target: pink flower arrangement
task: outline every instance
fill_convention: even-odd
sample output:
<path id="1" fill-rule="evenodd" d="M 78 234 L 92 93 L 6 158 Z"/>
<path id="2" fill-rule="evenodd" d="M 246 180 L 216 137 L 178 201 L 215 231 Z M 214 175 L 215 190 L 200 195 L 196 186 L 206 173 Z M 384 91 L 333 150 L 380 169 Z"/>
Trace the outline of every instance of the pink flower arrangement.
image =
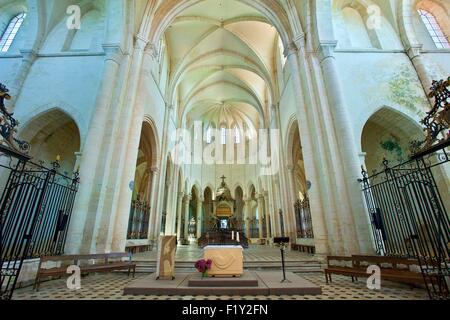
<path id="1" fill-rule="evenodd" d="M 201 272 L 203 277 L 206 277 L 208 274 L 208 270 L 210 270 L 212 265 L 212 260 L 210 259 L 206 260 L 204 259 L 200 259 L 195 263 L 195 267 L 199 273 L 200 272 Z"/>

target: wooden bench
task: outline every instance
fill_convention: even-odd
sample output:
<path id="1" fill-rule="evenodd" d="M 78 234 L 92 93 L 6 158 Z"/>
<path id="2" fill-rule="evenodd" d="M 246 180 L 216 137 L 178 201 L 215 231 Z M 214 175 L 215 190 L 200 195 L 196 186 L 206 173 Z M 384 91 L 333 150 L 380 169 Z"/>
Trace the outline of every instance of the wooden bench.
<path id="1" fill-rule="evenodd" d="M 75 255 L 47 256 L 41 256 L 38 269 L 34 285 L 34 290 L 39 290 L 40 283 L 42 278 L 68 276 L 72 275 L 67 273 L 67 268 L 72 265 L 75 265 L 80 267 L 81 274 L 108 272 L 119 270 L 128 270 L 128 277 L 133 271 L 133 278 L 135 275 L 136 264 L 131 261 L 131 255 L 127 253 L 109 253 L 105 254 L 97 254 Z M 44 268 L 42 264 L 52 262 L 60 265 L 56 267 Z M 85 261 L 93 261 L 96 263 L 90 264 Z M 128 258 L 128 261 L 123 261 L 123 258 Z M 83 260 L 85 263 L 81 263 Z"/>
<path id="2" fill-rule="evenodd" d="M 338 274 L 352 277 L 352 281 L 358 280 L 358 276 L 363 278 L 371 276 L 372 274 L 366 272 L 369 265 L 378 265 L 381 270 L 381 279 L 395 282 L 399 282 L 411 284 L 423 284 L 424 280 L 422 275 L 420 272 L 420 267 L 418 261 L 414 259 L 378 256 L 354 255 L 350 257 L 334 256 L 327 257 L 327 268 L 324 269 L 326 283 L 332 282 L 331 274 Z M 341 265 L 333 265 L 333 261 L 341 262 Z M 411 270 L 413 266 L 416 267 L 418 271 Z"/>
<path id="3" fill-rule="evenodd" d="M 315 254 L 315 246 L 313 245 L 309 245 L 301 244 L 291 243 L 291 249 L 294 250 L 301 252 L 309 253 L 311 254 Z"/>

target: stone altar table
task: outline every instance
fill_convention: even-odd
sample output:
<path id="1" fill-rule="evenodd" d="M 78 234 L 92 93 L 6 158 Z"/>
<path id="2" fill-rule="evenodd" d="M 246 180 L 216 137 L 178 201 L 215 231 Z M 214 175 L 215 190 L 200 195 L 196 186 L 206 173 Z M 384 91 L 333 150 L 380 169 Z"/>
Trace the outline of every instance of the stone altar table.
<path id="1" fill-rule="evenodd" d="M 213 245 L 209 245 L 204 248 L 204 259 L 212 259 L 212 265 L 211 270 L 208 271 L 208 275 L 211 277 L 240 277 L 244 274 L 243 265 L 243 247 L 239 245 L 229 245 L 221 246 Z"/>

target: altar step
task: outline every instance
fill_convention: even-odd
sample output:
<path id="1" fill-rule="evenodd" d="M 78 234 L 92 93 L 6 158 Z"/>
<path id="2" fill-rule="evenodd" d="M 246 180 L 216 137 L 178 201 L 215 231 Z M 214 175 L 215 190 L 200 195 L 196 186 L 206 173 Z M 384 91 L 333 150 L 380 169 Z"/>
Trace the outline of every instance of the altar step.
<path id="1" fill-rule="evenodd" d="M 321 287 L 291 272 L 286 273 L 287 281 L 280 281 L 281 274 L 276 271 L 245 271 L 241 278 L 234 278 L 222 279 L 218 278 L 206 279 L 201 279 L 200 273 L 176 273 L 174 280 L 156 280 L 156 274 L 153 274 L 139 278 L 127 284 L 123 291 L 124 295 L 188 295 L 193 296 L 202 295 L 207 296 L 214 295 L 218 296 L 223 295 L 231 295 L 229 296 L 242 295 L 319 295 L 323 293 Z"/>
<path id="2" fill-rule="evenodd" d="M 322 266 L 318 260 L 306 260 L 302 261 L 285 261 L 285 270 L 296 273 L 307 273 L 311 272 L 313 273 L 322 272 Z M 281 270 L 281 261 L 277 262 L 278 261 L 244 261 L 244 270 L 262 271 Z M 136 272 L 149 273 L 156 272 L 156 261 L 136 261 L 137 265 L 136 268 Z M 176 272 L 183 273 L 195 271 L 194 265 L 196 261 L 176 261 L 175 266 Z"/>

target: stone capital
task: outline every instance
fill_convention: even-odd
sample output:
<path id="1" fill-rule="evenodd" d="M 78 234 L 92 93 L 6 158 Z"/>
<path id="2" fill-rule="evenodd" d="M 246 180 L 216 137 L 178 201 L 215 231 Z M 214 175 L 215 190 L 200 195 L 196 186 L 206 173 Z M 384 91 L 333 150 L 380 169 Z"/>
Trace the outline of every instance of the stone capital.
<path id="1" fill-rule="evenodd" d="M 178 197 L 179 199 L 183 199 L 184 195 L 184 192 L 178 192 Z"/>
<path id="2" fill-rule="evenodd" d="M 146 54 L 150 55 L 153 59 L 157 59 L 158 55 L 158 48 L 155 44 L 151 43 L 148 43 L 145 48 L 144 51 Z"/>
<path id="3" fill-rule="evenodd" d="M 111 60 L 119 64 L 121 63 L 124 55 L 122 48 L 118 45 L 112 44 L 103 44 L 102 46 L 105 53 L 105 60 Z"/>
<path id="4" fill-rule="evenodd" d="M 416 44 L 418 45 L 413 45 L 408 48 L 407 49 L 406 51 L 408 56 L 411 60 L 421 55 L 421 53 L 423 46 L 422 44 Z"/>
<path id="5" fill-rule="evenodd" d="M 297 48 L 297 50 L 302 49 L 304 49 L 306 44 L 306 38 L 305 33 L 299 33 L 294 37 L 292 41 L 295 45 Z"/>
<path id="6" fill-rule="evenodd" d="M 300 50 L 299 49 L 295 43 L 295 42 L 292 41 L 286 46 L 283 53 L 286 58 L 293 54 L 298 54 L 296 53 Z"/>
<path id="7" fill-rule="evenodd" d="M 156 175 L 159 173 L 159 168 L 156 166 L 152 166 L 150 169 L 153 174 Z"/>
<path id="8" fill-rule="evenodd" d="M 338 42 L 336 41 L 328 41 L 326 42 L 321 42 L 317 50 L 321 62 L 326 59 L 334 57 L 334 52 Z"/>
<path id="9" fill-rule="evenodd" d="M 280 104 L 278 103 L 273 103 L 272 105 L 271 103 L 271 107 L 273 110 L 277 110 L 278 112 Z"/>
<path id="10" fill-rule="evenodd" d="M 165 105 L 169 112 L 172 112 L 174 109 L 174 105 L 170 103 L 166 102 Z"/>
<path id="11" fill-rule="evenodd" d="M 190 202 L 190 201 L 192 198 L 192 196 L 188 194 L 184 196 L 183 201 L 186 203 Z"/>
<path id="12" fill-rule="evenodd" d="M 143 37 L 143 36 L 139 34 L 135 36 L 134 41 L 134 48 L 138 50 L 144 51 L 148 43 L 148 40 Z"/>
<path id="13" fill-rule="evenodd" d="M 24 61 L 33 62 L 36 58 L 37 54 L 35 50 L 31 49 L 20 49 L 20 52 Z"/>

